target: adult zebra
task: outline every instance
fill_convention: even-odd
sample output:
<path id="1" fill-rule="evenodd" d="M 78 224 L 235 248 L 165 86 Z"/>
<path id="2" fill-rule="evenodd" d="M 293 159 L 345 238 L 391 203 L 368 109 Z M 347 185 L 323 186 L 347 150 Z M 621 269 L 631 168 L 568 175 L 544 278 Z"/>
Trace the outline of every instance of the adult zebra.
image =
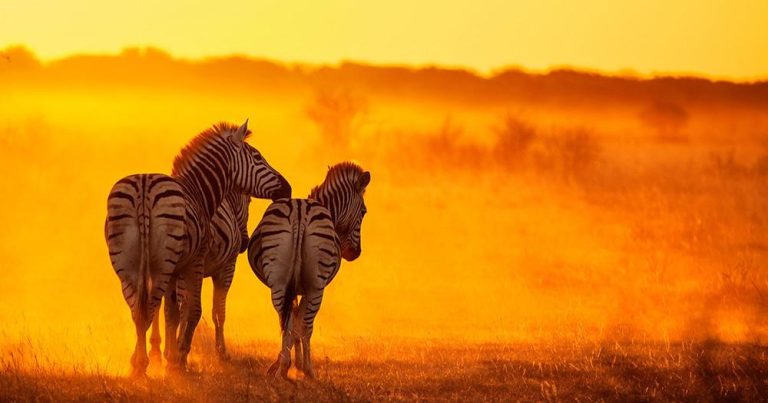
<path id="1" fill-rule="evenodd" d="M 212 315 L 215 328 L 216 351 L 220 358 L 225 359 L 229 357 L 225 346 L 223 330 L 226 310 L 226 297 L 232 282 L 237 256 L 245 251 L 249 240 L 247 231 L 248 211 L 251 197 L 233 190 L 225 196 L 221 205 L 211 220 L 209 234 L 209 242 L 206 256 L 204 260 L 204 277 L 211 277 L 213 282 L 213 294 Z M 161 338 L 159 328 L 159 309 L 155 311 L 150 340 L 151 347 L 150 356 L 161 357 L 160 348 Z"/>
<path id="2" fill-rule="evenodd" d="M 175 158 L 171 176 L 160 174 L 138 174 L 125 177 L 114 185 L 108 196 L 105 234 L 113 267 L 121 282 L 124 297 L 130 308 L 136 331 L 137 341 L 131 361 L 134 375 L 143 375 L 148 364 L 146 349 L 146 332 L 161 299 L 167 292 L 170 303 L 166 304 L 166 344 L 169 348 L 168 360 L 172 367 L 185 367 L 193 333 L 201 315 L 200 296 L 210 220 L 222 201 L 224 195 L 234 190 L 259 198 L 275 199 L 290 197 L 291 189 L 287 181 L 267 163 L 257 150 L 244 141 L 250 133 L 246 123 L 239 127 L 221 122 L 197 136 Z M 179 312 L 178 297 L 185 301 Z M 180 322 L 181 326 L 177 339 L 176 329 Z"/>
<path id="3" fill-rule="evenodd" d="M 315 376 L 311 360 L 310 343 L 315 317 L 319 309 L 325 288 L 337 274 L 342 258 L 353 262 L 361 253 L 361 225 L 366 209 L 363 197 L 366 188 L 370 181 L 370 173 L 353 163 L 343 162 L 330 168 L 323 183 L 312 190 L 308 199 L 284 199 L 275 201 L 269 206 L 251 238 L 248 249 L 248 260 L 256 276 L 271 289 L 272 303 L 279 316 L 282 333 L 282 347 L 277 359 L 268 370 L 268 375 L 286 378 L 291 363 L 290 352 L 295 343 L 297 368 L 310 378 Z M 302 296 L 297 308 L 292 309 L 298 295 Z"/>

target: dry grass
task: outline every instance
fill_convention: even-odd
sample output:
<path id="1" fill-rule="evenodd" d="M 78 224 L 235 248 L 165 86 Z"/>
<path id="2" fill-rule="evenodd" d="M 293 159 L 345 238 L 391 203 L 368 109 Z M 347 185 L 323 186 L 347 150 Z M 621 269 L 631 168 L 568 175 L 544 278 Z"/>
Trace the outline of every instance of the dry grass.
<path id="1" fill-rule="evenodd" d="M 395 401 L 399 400 L 506 401 L 521 400 L 578 401 L 756 401 L 768 396 L 768 349 L 759 346 L 721 344 L 712 342 L 675 344 L 605 343 L 488 344 L 466 345 L 428 343 L 420 349 L 417 343 L 396 348 L 366 344 L 373 351 L 343 360 L 317 358 L 318 380 L 276 381 L 265 377 L 265 370 L 272 361 L 262 353 L 274 350 L 274 346 L 254 345 L 236 346 L 232 362 L 221 364 L 204 360 L 197 372 L 175 376 L 154 375 L 138 380 L 106 374 L 72 371 L 27 370 L 5 367 L 0 374 L 0 393 L 4 400 L 17 401 L 286 401 Z M 376 347 L 383 347 L 387 352 L 379 354 Z"/>

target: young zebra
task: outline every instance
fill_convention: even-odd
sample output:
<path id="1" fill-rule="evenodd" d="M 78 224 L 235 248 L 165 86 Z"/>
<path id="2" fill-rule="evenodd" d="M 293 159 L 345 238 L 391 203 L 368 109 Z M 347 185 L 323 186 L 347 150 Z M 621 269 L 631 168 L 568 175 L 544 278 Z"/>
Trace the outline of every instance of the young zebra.
<path id="1" fill-rule="evenodd" d="M 195 328 L 201 315 L 200 292 L 203 276 L 203 260 L 207 250 L 210 220 L 226 194 L 234 190 L 259 198 L 276 199 L 290 197 L 291 189 L 287 181 L 267 163 L 257 150 L 244 142 L 249 133 L 246 122 L 242 127 L 221 123 L 195 137 L 174 160 L 172 176 L 160 174 L 138 174 L 125 177 L 114 185 L 108 196 L 108 213 L 105 225 L 105 234 L 113 267 L 121 282 L 124 297 L 130 308 L 136 331 L 137 341 L 131 361 L 134 375 L 143 375 L 148 364 L 146 349 L 146 334 L 161 298 L 167 293 L 172 303 L 166 304 L 166 343 L 170 350 L 168 356 L 171 366 L 184 368 Z M 175 330 L 181 322 L 177 345 Z M 184 302 L 179 313 L 179 296 Z"/>
<path id="2" fill-rule="evenodd" d="M 310 378 L 315 376 L 311 360 L 310 347 L 314 319 L 319 309 L 324 289 L 337 274 L 342 258 L 353 262 L 361 253 L 361 224 L 366 211 L 363 195 L 370 180 L 370 173 L 353 163 L 343 162 L 330 168 L 324 181 L 321 185 L 313 189 L 308 199 L 284 199 L 273 202 L 266 211 L 260 223 L 252 235 L 248 249 L 248 260 L 256 276 L 271 289 L 272 303 L 279 316 L 282 333 L 282 347 L 277 359 L 268 370 L 269 375 L 286 377 L 291 363 L 290 351 L 296 341 L 297 368 Z M 298 295 L 302 296 L 297 309 L 291 309 Z"/>
<path id="3" fill-rule="evenodd" d="M 226 297 L 233 278 L 237 256 L 245 251 L 249 240 L 247 231 L 248 209 L 250 202 L 250 196 L 234 191 L 227 194 L 210 223 L 208 251 L 204 263 L 204 277 L 211 277 L 213 281 L 213 304 L 212 315 L 215 326 L 216 344 L 217 355 L 224 360 L 229 357 L 224 343 L 223 327 L 225 319 L 225 311 Z M 150 340 L 151 348 L 150 355 L 159 358 L 161 338 L 159 328 L 159 308 L 155 313 Z"/>

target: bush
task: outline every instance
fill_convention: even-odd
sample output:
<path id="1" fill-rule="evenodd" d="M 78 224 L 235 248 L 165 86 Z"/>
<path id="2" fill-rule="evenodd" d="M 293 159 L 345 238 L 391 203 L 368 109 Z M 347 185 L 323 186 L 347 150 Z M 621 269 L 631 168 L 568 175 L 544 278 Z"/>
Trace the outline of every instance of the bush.
<path id="1" fill-rule="evenodd" d="M 582 177 L 587 174 L 599 158 L 601 151 L 600 146 L 591 131 L 583 128 L 569 128 L 555 133 L 556 134 L 545 140 L 543 153 L 539 155 L 538 161 L 541 168 L 557 172 L 562 175 L 564 179 L 569 180 Z"/>
<path id="2" fill-rule="evenodd" d="M 366 102 L 362 99 L 342 90 L 343 91 L 318 91 L 310 105 L 306 108 L 306 113 L 310 120 L 316 124 L 320 130 L 323 142 L 328 146 L 338 149 L 344 150 L 348 149 L 352 138 L 359 127 L 363 116 L 367 108 Z"/>
<path id="3" fill-rule="evenodd" d="M 493 156 L 497 163 L 507 168 L 518 167 L 526 163 L 527 153 L 531 146 L 537 137 L 537 132 L 534 126 L 512 115 L 507 115 L 499 125 L 493 128 L 497 138 L 496 143 L 493 149 Z"/>

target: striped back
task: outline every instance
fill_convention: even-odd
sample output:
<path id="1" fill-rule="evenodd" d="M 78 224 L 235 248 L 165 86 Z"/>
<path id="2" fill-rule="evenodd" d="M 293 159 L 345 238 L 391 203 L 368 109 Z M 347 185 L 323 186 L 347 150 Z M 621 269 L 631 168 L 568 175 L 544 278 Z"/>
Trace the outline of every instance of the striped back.
<path id="1" fill-rule="evenodd" d="M 356 164 L 351 162 L 342 162 L 330 168 L 323 183 L 311 191 L 309 198 L 320 202 L 330 211 L 335 230 L 341 244 L 341 256 L 348 261 L 354 260 L 361 255 L 361 227 L 363 218 L 367 211 L 363 197 L 367 186 L 370 182 L 371 176 L 369 172 L 364 170 Z"/>

